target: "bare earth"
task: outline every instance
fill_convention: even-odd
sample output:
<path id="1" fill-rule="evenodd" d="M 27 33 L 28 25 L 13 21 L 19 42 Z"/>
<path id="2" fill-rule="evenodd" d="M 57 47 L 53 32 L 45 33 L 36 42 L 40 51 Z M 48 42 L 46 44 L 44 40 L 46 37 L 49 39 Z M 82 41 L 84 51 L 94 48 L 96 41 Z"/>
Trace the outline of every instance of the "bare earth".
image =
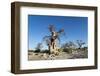
<path id="1" fill-rule="evenodd" d="M 28 52 L 28 60 L 52 60 L 65 59 L 73 59 L 84 58 L 88 58 L 87 55 L 87 53 L 83 51 L 79 51 L 81 52 L 74 52 L 70 54 L 69 54 L 65 52 L 60 52 L 59 55 L 50 54 L 50 55 L 46 53 L 40 53 Z"/>

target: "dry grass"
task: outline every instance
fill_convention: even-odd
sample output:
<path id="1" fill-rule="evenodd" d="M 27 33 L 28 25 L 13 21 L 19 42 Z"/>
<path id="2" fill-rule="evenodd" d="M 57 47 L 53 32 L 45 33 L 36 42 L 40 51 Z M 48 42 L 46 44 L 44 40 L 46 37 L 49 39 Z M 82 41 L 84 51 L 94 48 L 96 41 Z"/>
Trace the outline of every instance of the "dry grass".
<path id="1" fill-rule="evenodd" d="M 39 53 L 41 52 L 37 53 L 33 52 L 28 52 L 28 60 L 55 60 L 62 59 L 60 60 L 65 59 L 75 59 L 84 58 L 88 58 L 87 53 L 87 51 L 74 51 L 76 52 L 68 53 L 64 52 L 60 52 L 58 55 L 50 54 L 50 55 L 47 53 Z"/>

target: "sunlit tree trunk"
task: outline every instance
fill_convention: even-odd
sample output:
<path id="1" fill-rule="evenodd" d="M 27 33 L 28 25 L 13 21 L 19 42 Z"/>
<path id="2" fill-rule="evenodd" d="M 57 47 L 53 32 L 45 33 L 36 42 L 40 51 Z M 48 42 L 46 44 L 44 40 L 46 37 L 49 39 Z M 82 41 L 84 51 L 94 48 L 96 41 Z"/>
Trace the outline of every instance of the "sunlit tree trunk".
<path id="1" fill-rule="evenodd" d="M 49 47 L 49 50 L 51 54 L 55 53 L 57 51 L 57 47 L 56 44 L 57 46 L 56 41 L 56 32 L 52 32 L 51 41 L 51 43 Z"/>

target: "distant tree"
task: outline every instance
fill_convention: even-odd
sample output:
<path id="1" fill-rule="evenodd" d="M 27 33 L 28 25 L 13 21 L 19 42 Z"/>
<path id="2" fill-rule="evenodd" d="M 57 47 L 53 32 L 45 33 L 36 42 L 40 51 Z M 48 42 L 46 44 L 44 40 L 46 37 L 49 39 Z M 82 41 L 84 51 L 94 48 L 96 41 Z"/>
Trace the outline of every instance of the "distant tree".
<path id="1" fill-rule="evenodd" d="M 42 43 L 38 43 L 36 47 L 35 53 L 36 52 L 40 52 L 43 46 L 42 47 Z"/>
<path id="2" fill-rule="evenodd" d="M 88 46 L 87 48 L 86 46 L 82 48 L 83 51 L 87 51 L 88 50 Z"/>
<path id="3" fill-rule="evenodd" d="M 75 48 L 76 46 L 74 42 L 70 41 L 68 42 L 67 42 L 61 47 L 64 48 Z"/>
<path id="4" fill-rule="evenodd" d="M 79 49 L 83 48 L 81 47 L 86 43 L 81 40 L 77 40 L 76 42 L 78 46 Z"/>
<path id="5" fill-rule="evenodd" d="M 72 50 L 75 50 L 76 46 L 74 42 L 70 41 L 68 42 L 65 43 L 65 45 L 64 43 L 62 47 L 64 52 L 72 53 Z"/>

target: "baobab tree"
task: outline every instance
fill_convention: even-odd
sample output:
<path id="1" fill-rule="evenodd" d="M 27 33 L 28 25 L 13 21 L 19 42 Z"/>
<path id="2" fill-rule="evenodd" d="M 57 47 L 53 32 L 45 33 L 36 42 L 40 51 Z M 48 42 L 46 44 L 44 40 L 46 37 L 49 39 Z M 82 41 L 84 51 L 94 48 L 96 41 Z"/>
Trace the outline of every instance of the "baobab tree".
<path id="1" fill-rule="evenodd" d="M 59 44 L 57 42 L 59 41 L 60 43 L 60 33 L 61 35 L 64 31 L 64 29 L 60 29 L 59 31 L 56 31 L 56 29 L 54 25 L 49 25 L 49 28 L 48 28 L 50 32 L 50 35 L 49 36 L 45 36 L 43 39 L 46 43 L 48 47 L 50 55 L 51 54 L 57 54 L 59 50 L 59 47 L 57 45 Z"/>

